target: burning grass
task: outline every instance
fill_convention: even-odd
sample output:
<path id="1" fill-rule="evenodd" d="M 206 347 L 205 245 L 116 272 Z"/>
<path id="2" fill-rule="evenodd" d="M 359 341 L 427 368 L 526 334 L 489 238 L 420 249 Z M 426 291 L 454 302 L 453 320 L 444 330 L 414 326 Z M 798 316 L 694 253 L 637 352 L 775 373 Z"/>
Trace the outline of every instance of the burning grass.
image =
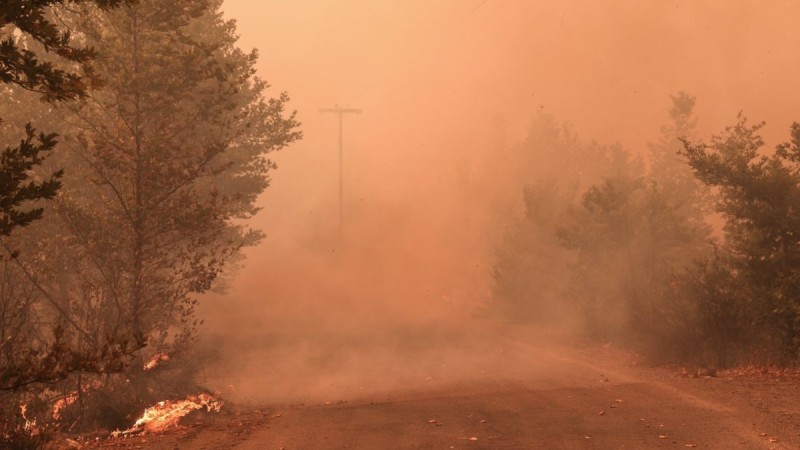
<path id="1" fill-rule="evenodd" d="M 219 412 L 223 405 L 222 401 L 209 394 L 202 393 L 196 396 L 189 396 L 185 400 L 175 401 L 161 401 L 145 410 L 141 417 L 137 420 L 131 428 L 123 431 L 115 431 L 112 436 L 121 436 L 145 432 L 156 433 L 161 433 L 172 427 L 177 425 L 181 418 L 189 414 L 194 411 L 205 408 L 209 412 Z"/>
<path id="2" fill-rule="evenodd" d="M 143 369 L 145 371 L 149 371 L 154 369 L 163 362 L 166 362 L 170 360 L 170 358 L 168 354 L 164 352 L 160 352 L 152 356 L 148 362 L 144 364 Z"/>
<path id="3" fill-rule="evenodd" d="M 74 391 L 69 394 L 57 400 L 53 406 L 52 411 L 52 418 L 57 421 L 61 419 L 63 414 L 64 410 L 70 406 L 76 403 L 79 397 L 78 391 Z"/>

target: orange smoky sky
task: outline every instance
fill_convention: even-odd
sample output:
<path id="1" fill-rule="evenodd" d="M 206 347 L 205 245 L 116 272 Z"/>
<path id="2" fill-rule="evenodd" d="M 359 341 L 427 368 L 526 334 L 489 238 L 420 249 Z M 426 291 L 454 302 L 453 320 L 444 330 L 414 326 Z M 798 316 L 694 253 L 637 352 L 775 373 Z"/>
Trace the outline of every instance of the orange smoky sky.
<path id="1" fill-rule="evenodd" d="M 733 122 L 740 109 L 753 120 L 769 122 L 765 134 L 769 143 L 785 138 L 791 121 L 800 120 L 799 33 L 794 31 L 800 17 L 800 3 L 792 1 L 758 1 L 520 0 L 224 0 L 225 17 L 236 20 L 242 49 L 259 49 L 258 75 L 270 82 L 272 95 L 287 90 L 303 124 L 304 140 L 273 156 L 279 167 L 260 203 L 264 210 L 252 222 L 269 235 L 259 246 L 248 250 L 242 269 L 233 277 L 229 294 L 221 303 L 228 309 L 209 318 L 210 326 L 242 310 L 251 317 L 342 314 L 359 316 L 346 305 L 369 303 L 368 311 L 387 309 L 389 315 L 405 312 L 415 316 L 453 298 L 480 302 L 491 281 L 492 227 L 503 219 L 487 217 L 485 205 L 459 187 L 475 182 L 473 194 L 503 181 L 479 176 L 483 161 L 491 160 L 493 150 L 488 144 L 493 117 L 505 117 L 510 143 L 522 139 L 532 115 L 541 110 L 570 123 L 581 137 L 607 143 L 618 141 L 633 152 L 642 152 L 666 121 L 670 95 L 682 90 L 696 96 L 700 134 L 705 138 Z M 335 105 L 362 108 L 363 114 L 344 117 L 345 247 L 336 242 L 338 185 L 337 118 L 318 110 Z M 337 271 L 331 259 L 337 251 L 361 262 Z M 394 303 L 379 300 L 394 295 L 403 298 Z"/>

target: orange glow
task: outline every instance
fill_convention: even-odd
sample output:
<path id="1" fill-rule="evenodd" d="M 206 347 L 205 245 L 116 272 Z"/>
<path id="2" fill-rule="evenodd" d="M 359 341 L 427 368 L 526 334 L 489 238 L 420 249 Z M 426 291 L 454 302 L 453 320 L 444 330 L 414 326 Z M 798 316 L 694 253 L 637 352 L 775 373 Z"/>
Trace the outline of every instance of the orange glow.
<path id="1" fill-rule="evenodd" d="M 221 409 L 223 402 L 214 398 L 212 395 L 203 393 L 196 396 L 189 396 L 187 399 L 179 401 L 162 401 L 153 406 L 146 409 L 140 418 L 136 421 L 132 427 L 126 430 L 113 432 L 111 436 L 118 436 L 143 432 L 158 433 L 164 432 L 171 427 L 176 426 L 181 418 L 196 410 L 204 408 L 209 412 L 213 411 L 217 412 Z"/>
<path id="2" fill-rule="evenodd" d="M 69 406 L 73 404 L 77 401 L 79 393 L 76 390 L 65 397 L 57 400 L 53 407 L 53 414 L 52 416 L 54 420 L 59 420 L 64 409 Z"/>
<path id="3" fill-rule="evenodd" d="M 525 141 L 540 114 L 549 115 L 583 140 L 620 144 L 649 163 L 648 142 L 656 142 L 667 119 L 671 96 L 682 90 L 697 98 L 697 137 L 704 139 L 733 122 L 741 109 L 755 121 L 766 120 L 765 140 L 783 139 L 800 103 L 800 82 L 792 55 L 800 45 L 800 34 L 788 33 L 800 8 L 784 0 L 767 6 L 754 2 L 708 2 L 609 0 L 509 1 L 505 0 L 284 2 L 224 1 L 225 18 L 235 19 L 241 49 L 259 48 L 258 74 L 272 84 L 271 96 L 286 89 L 303 125 L 304 140 L 270 156 L 278 166 L 258 204 L 263 210 L 248 223 L 268 235 L 258 246 L 244 249 L 246 260 L 229 280 L 225 296 L 214 291 L 203 297 L 196 313 L 205 322 L 199 340 L 203 352 L 220 356 L 208 364 L 209 388 L 224 391 L 231 401 L 261 402 L 327 400 L 346 388 L 362 394 L 403 387 L 398 368 L 416 367 L 415 380 L 438 374 L 443 357 L 457 365 L 459 376 L 485 376 L 468 363 L 473 348 L 465 348 L 462 359 L 457 336 L 473 334 L 471 318 L 491 316 L 480 308 L 490 303 L 498 246 L 524 212 L 523 189 L 549 161 Z M 364 110 L 343 119 L 343 234 L 339 239 L 339 124 L 335 117 L 318 111 L 336 105 Z M 418 337 L 429 343 L 431 357 L 406 359 Z M 273 375 L 268 386 L 260 379 L 266 371 Z M 361 343 L 376 343 L 369 351 Z"/>
<path id="4" fill-rule="evenodd" d="M 27 411 L 27 404 L 20 404 L 20 411 L 23 418 L 25 420 L 24 429 L 30 436 L 35 436 L 39 434 L 39 430 L 36 424 L 36 420 L 29 420 L 26 415 Z"/>
<path id="5" fill-rule="evenodd" d="M 161 352 L 152 356 L 148 362 L 144 364 L 143 369 L 145 371 L 149 371 L 153 369 L 158 366 L 161 362 L 165 362 L 170 360 L 168 353 Z"/>

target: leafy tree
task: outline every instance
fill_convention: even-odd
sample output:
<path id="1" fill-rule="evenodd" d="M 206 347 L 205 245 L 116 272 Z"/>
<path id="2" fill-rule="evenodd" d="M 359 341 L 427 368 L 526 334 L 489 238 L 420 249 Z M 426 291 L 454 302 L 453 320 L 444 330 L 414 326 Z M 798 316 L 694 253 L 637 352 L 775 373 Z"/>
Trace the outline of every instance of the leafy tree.
<path id="1" fill-rule="evenodd" d="M 739 332 L 755 329 L 761 330 L 760 336 L 750 335 L 757 352 L 762 356 L 766 355 L 783 364 L 796 362 L 800 348 L 800 232 L 800 211 L 800 123 L 792 124 L 790 142 L 779 144 L 771 154 L 763 151 L 764 142 L 759 134 L 764 123 L 752 125 L 740 114 L 738 122 L 713 138 L 709 144 L 686 142 L 683 152 L 696 176 L 706 184 L 719 189 L 717 209 L 725 219 L 724 266 L 731 277 L 737 279 L 743 287 L 742 294 L 750 312 L 740 323 Z M 699 301 L 708 300 L 700 296 Z"/>
<path id="2" fill-rule="evenodd" d="M 70 100 L 85 96 L 91 68 L 89 63 L 97 55 L 93 48 L 73 45 L 71 31 L 60 28 L 51 17 L 56 7 L 72 4 L 76 5 L 92 3 L 104 9 L 116 7 L 131 0 L 6 0 L 0 6 L 0 28 L 12 26 L 41 47 L 44 52 L 54 54 L 65 62 L 76 63 L 83 72 L 58 67 L 51 61 L 42 60 L 41 54 L 20 44 L 13 33 L 0 41 L 0 82 L 14 84 L 24 89 L 39 93 L 47 100 Z"/>
<path id="3" fill-rule="evenodd" d="M 7 95 L 15 88 L 30 91 L 46 102 L 61 102 L 85 97 L 89 84 L 98 84 L 97 79 L 92 76 L 90 62 L 96 55 L 91 48 L 72 45 L 71 34 L 53 20 L 56 9 L 71 4 L 91 3 L 105 9 L 119 6 L 121 0 L 4 0 L 0 5 L 0 80 L 3 93 Z M 94 349 L 104 355 L 77 353 L 63 344 L 61 327 L 54 325 L 49 332 L 44 334 L 36 316 L 39 298 L 17 268 L 5 256 L 0 262 L 3 266 L 0 288 L 0 390 L 18 390 L 33 383 L 57 381 L 75 370 L 105 370 L 118 351 L 108 346 Z M 17 227 L 25 227 L 42 217 L 43 208 L 34 206 L 38 201 L 52 199 L 60 187 L 61 170 L 55 169 L 44 175 L 33 175 L 57 144 L 57 133 L 38 133 L 28 121 L 21 133 L 8 139 L 0 155 L 0 236 L 8 238 Z M 5 408 L 18 405 L 4 397 L 0 413 L 0 446 L 34 446 L 38 441 L 19 422 L 20 418 Z M 9 257 L 15 258 L 18 252 L 4 242 Z M 66 311 L 58 310 L 62 320 L 68 319 Z M 104 368 L 97 365 L 101 361 L 105 363 Z"/>
<path id="4" fill-rule="evenodd" d="M 661 133 L 658 140 L 648 145 L 650 155 L 651 167 L 648 175 L 659 187 L 666 200 L 677 209 L 677 213 L 697 227 L 703 224 L 707 213 L 711 211 L 711 193 L 707 186 L 697 179 L 681 154 L 684 140 L 693 140 L 696 135 L 697 120 L 694 115 L 694 108 L 696 104 L 696 98 L 684 92 L 671 96 L 672 103 L 669 113 L 669 122 L 661 128 Z"/>
<path id="5" fill-rule="evenodd" d="M 555 234 L 582 192 L 589 186 L 603 177 L 613 175 L 624 176 L 642 171 L 641 161 L 633 157 L 618 145 L 603 146 L 594 142 L 584 143 L 567 125 L 558 123 L 552 116 L 540 113 L 533 118 L 526 138 L 515 146 L 516 160 L 513 169 L 519 172 L 511 177 L 520 183 L 516 189 L 522 191 L 524 214 L 512 223 L 497 251 L 497 261 L 494 268 L 494 282 L 493 295 L 496 310 L 503 316 L 526 321 L 550 322 L 563 318 L 563 312 L 568 309 L 561 300 L 569 282 L 568 267 L 573 258 L 558 242 Z"/>
<path id="6" fill-rule="evenodd" d="M 613 177 L 593 186 L 583 195 L 581 207 L 574 210 L 568 222 L 558 231 L 563 245 L 577 253 L 572 282 L 573 296 L 589 332 L 606 337 L 620 337 L 632 332 L 640 343 L 644 337 L 651 339 L 665 312 L 662 293 L 671 275 L 690 262 L 692 256 L 707 236 L 707 227 L 694 225 L 683 216 L 680 205 L 674 204 L 655 182 L 645 177 Z"/>
<path id="7" fill-rule="evenodd" d="M 523 189 L 524 216 L 512 225 L 497 250 L 497 258 L 493 271 L 494 280 L 493 297 L 496 301 L 494 307 L 502 316 L 518 321 L 545 323 L 562 320 L 565 309 L 560 299 L 567 285 L 566 266 L 573 261 L 571 255 L 560 246 L 554 238 L 556 228 L 560 225 L 576 195 L 577 185 L 563 185 L 552 179 L 532 181 Z"/>
<path id="8" fill-rule="evenodd" d="M 177 351 L 191 340 L 196 322 L 193 313 L 197 295 L 218 284 L 220 273 L 231 270 L 243 247 L 255 244 L 263 235 L 245 222 L 257 212 L 256 198 L 269 184 L 269 171 L 276 167 L 266 156 L 301 137 L 294 114 L 285 112 L 286 93 L 266 99 L 267 83 L 255 77 L 256 52 L 243 52 L 236 47 L 235 23 L 222 19 L 219 0 L 147 0 L 107 10 L 76 4 L 59 11 L 59 21 L 81 31 L 80 42 L 95 51 L 91 74 L 103 80 L 101 90 L 92 82 L 80 102 L 60 102 L 45 105 L 41 121 L 61 135 L 60 149 L 31 174 L 39 179 L 57 168 L 64 168 L 61 188 L 55 198 L 44 205 L 46 216 L 5 239 L 7 248 L 21 251 L 10 263 L 9 279 L 22 288 L 14 301 L 31 305 L 27 320 L 39 326 L 20 339 L 36 336 L 27 343 L 31 358 L 18 355 L 4 367 L 3 387 L 19 387 L 29 382 L 59 380 L 79 372 L 65 382 L 101 378 L 96 375 L 127 371 L 126 377 L 103 376 L 104 386 L 115 388 L 114 402 L 98 420 L 114 416 L 109 410 L 125 411 L 153 399 L 143 385 L 142 361 L 160 351 Z M 22 123 L 6 123 L 6 132 L 22 127 Z M 54 367 L 46 375 L 29 368 Z"/>
<path id="9" fill-rule="evenodd" d="M 0 83 L 11 84 L 40 94 L 44 100 L 51 101 L 71 100 L 85 96 L 91 69 L 89 63 L 96 54 L 91 48 L 72 46 L 70 32 L 60 29 L 51 19 L 52 7 L 72 3 L 91 3 L 83 0 L 8 0 L 0 4 L 0 28 L 7 32 L 7 37 L 0 39 Z M 41 217 L 42 208 L 32 209 L 22 206 L 27 202 L 52 198 L 60 185 L 61 171 L 55 171 L 46 180 L 31 180 L 29 174 L 33 168 L 42 164 L 45 154 L 55 147 L 57 134 L 51 133 L 37 133 L 29 123 L 18 147 L 7 146 L 0 156 L 0 235 L 9 235 L 16 226 L 24 226 Z M 85 73 L 58 67 L 54 62 L 42 59 L 42 53 L 56 55 L 60 62 L 77 64 Z M 103 8 L 111 8 L 120 4 L 122 0 L 95 0 L 91 2 Z M 18 31 L 25 38 L 25 42 L 40 47 L 41 51 L 37 52 L 21 44 L 22 39 L 15 36 L 14 31 Z"/>
<path id="10" fill-rule="evenodd" d="M 60 171 L 54 172 L 49 180 L 37 181 L 30 179 L 30 173 L 33 168 L 42 164 L 44 157 L 42 153 L 52 150 L 56 144 L 56 135 L 51 133 L 46 135 L 41 132 L 38 136 L 29 123 L 26 127 L 26 136 L 20 143 L 18 147 L 7 147 L 0 155 L 0 235 L 8 236 L 15 227 L 28 225 L 34 220 L 41 218 L 43 208 L 27 208 L 23 206 L 26 202 L 52 198 L 60 186 L 59 178 L 64 174 Z"/>
<path id="11" fill-rule="evenodd" d="M 724 249 L 716 248 L 714 252 L 681 271 L 672 274 L 667 280 L 661 299 L 664 311 L 659 321 L 651 326 L 653 345 L 661 359 L 682 364 L 716 368 L 723 368 L 745 363 L 767 362 L 759 357 L 765 355 L 762 338 L 765 330 L 755 320 L 760 314 L 749 301 L 745 280 L 732 270 Z"/>
<path id="12" fill-rule="evenodd" d="M 680 157 L 681 138 L 693 135 L 696 121 L 692 115 L 695 99 L 683 93 L 673 96 L 668 125 L 662 127 L 660 139 L 650 145 L 651 169 L 646 173 L 636 164 L 618 163 L 618 169 L 587 189 L 582 197 L 580 206 L 574 209 L 558 231 L 562 245 L 575 252 L 576 261 L 572 268 L 571 296 L 588 333 L 609 338 L 633 337 L 640 349 L 658 351 L 672 330 L 664 328 L 665 317 L 685 314 L 686 310 L 669 299 L 670 286 L 676 275 L 698 258 L 707 255 L 710 230 L 703 219 L 709 191 L 694 178 L 690 169 Z"/>
<path id="13" fill-rule="evenodd" d="M 170 351 L 188 342 L 194 329 L 195 295 L 210 290 L 223 270 L 230 269 L 243 247 L 255 244 L 262 236 L 243 222 L 257 212 L 255 197 L 269 185 L 268 172 L 275 166 L 265 155 L 300 138 L 294 114 L 285 114 L 286 93 L 274 99 L 263 98 L 268 85 L 254 76 L 257 54 L 237 49 L 234 23 L 221 18 L 220 1 L 184 1 L 146 0 L 105 13 L 77 14 L 64 17 L 83 31 L 86 41 L 97 48 L 96 73 L 104 79 L 104 89 L 92 92 L 81 104 L 62 108 L 64 149 L 49 162 L 67 169 L 62 192 L 50 208 L 57 219 L 42 224 L 37 231 L 59 246 L 28 245 L 20 262 L 32 274 L 34 266 L 47 268 L 36 280 L 46 295 L 74 317 L 84 317 L 85 329 L 91 336 L 121 336 L 149 342 L 149 352 Z M 73 339 L 90 348 L 98 345 L 70 327 Z"/>
<path id="14" fill-rule="evenodd" d="M 669 123 L 661 128 L 661 134 L 657 141 L 653 142 L 648 145 L 650 153 L 652 170 L 651 177 L 665 188 L 671 190 L 693 184 L 698 182 L 693 176 L 692 172 L 680 154 L 683 147 L 681 139 L 693 139 L 696 132 L 697 119 L 692 115 L 696 104 L 696 98 L 684 92 L 670 96 L 672 104 L 669 113 Z"/>

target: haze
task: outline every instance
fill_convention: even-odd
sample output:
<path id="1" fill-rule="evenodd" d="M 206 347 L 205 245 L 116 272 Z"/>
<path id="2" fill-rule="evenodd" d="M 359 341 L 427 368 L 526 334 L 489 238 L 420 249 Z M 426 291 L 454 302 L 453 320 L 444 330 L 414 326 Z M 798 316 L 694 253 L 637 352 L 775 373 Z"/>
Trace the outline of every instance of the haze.
<path id="1" fill-rule="evenodd" d="M 767 120 L 765 135 L 770 143 L 784 137 L 800 103 L 796 58 L 800 35 L 792 32 L 800 6 L 793 2 L 704 1 L 700 2 L 455 0 L 447 1 L 267 1 L 225 0 L 225 15 L 236 20 L 242 48 L 259 48 L 259 76 L 269 81 L 274 92 L 287 90 L 303 124 L 304 140 L 273 157 L 279 166 L 261 203 L 263 210 L 254 221 L 269 237 L 248 251 L 241 269 L 231 277 L 227 293 L 206 298 L 200 311 L 206 322 L 201 338 L 220 363 L 209 369 L 209 384 L 221 390 L 226 385 L 244 386 L 244 397 L 270 401 L 334 395 L 320 387 L 356 375 L 350 386 L 363 386 L 365 379 L 413 365 L 420 369 L 407 377 L 417 379 L 433 370 L 424 363 L 447 357 L 470 369 L 495 365 L 491 358 L 478 363 L 462 358 L 478 345 L 454 330 L 471 323 L 490 299 L 494 248 L 514 214 L 520 214 L 523 182 L 492 165 L 498 151 L 488 143 L 499 119 L 506 124 L 508 144 L 522 139 L 533 116 L 542 111 L 570 124 L 583 139 L 620 144 L 642 156 L 647 142 L 656 139 L 669 107 L 669 95 L 683 90 L 698 98 L 699 134 L 704 138 L 732 123 L 740 109 L 755 120 Z M 363 109 L 363 114 L 344 117 L 344 239 L 337 240 L 338 162 L 336 117 L 318 110 L 336 105 Z M 401 355 L 397 348 L 411 336 L 433 340 L 460 335 L 446 344 L 431 342 L 424 354 Z M 271 386 L 262 386 L 266 374 L 277 374 Z"/>

